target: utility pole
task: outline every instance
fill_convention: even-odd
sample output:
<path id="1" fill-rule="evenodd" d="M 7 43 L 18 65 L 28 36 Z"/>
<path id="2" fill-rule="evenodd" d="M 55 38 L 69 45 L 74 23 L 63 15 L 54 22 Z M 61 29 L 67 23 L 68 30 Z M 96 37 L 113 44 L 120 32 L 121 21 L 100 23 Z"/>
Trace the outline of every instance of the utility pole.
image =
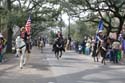
<path id="1" fill-rule="evenodd" d="M 68 37 L 70 37 L 70 14 L 68 14 L 69 17 L 68 22 L 69 20 L 68 29 Z"/>

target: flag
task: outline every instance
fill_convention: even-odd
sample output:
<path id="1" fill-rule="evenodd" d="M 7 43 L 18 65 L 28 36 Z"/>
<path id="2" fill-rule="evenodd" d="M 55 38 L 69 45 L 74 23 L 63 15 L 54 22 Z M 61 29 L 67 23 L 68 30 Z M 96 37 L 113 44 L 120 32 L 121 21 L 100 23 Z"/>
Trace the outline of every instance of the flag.
<path id="1" fill-rule="evenodd" d="M 103 20 L 101 18 L 98 25 L 98 27 L 95 38 L 96 44 L 98 42 L 99 38 L 98 33 L 101 32 L 102 32 L 103 28 Z"/>
<path id="2" fill-rule="evenodd" d="M 98 31 L 102 31 L 104 29 L 103 24 L 103 20 L 101 18 L 98 25 Z"/>
<path id="3" fill-rule="evenodd" d="M 31 22 L 30 15 L 26 23 L 25 28 L 28 35 L 30 35 L 31 26 Z"/>

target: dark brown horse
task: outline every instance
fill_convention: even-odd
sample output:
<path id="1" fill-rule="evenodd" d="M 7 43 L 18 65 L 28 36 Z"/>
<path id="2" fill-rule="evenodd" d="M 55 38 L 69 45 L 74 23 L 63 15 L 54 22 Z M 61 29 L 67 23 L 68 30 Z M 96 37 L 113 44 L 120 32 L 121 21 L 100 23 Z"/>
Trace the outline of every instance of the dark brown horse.
<path id="1" fill-rule="evenodd" d="M 96 43 L 94 47 L 93 53 L 92 54 L 92 58 L 93 56 L 95 63 L 97 61 L 98 63 L 99 59 L 99 55 L 100 57 L 99 53 L 100 53 L 102 58 L 101 63 L 105 65 L 106 63 L 105 64 L 107 50 L 109 45 L 111 44 L 111 39 L 107 37 L 108 38 L 104 37 L 106 38 L 98 43 L 99 44 Z"/>
<path id="2" fill-rule="evenodd" d="M 57 38 L 57 39 L 54 44 L 53 46 L 53 50 L 57 59 L 61 58 L 62 54 L 62 51 L 65 51 L 64 46 L 64 40 L 62 39 Z"/>

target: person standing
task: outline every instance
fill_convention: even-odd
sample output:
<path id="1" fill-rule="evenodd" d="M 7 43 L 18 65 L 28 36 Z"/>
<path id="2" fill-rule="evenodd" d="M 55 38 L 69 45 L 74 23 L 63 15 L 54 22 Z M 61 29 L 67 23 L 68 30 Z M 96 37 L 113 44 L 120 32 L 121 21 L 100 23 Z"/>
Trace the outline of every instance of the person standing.
<path id="1" fill-rule="evenodd" d="M 0 32 L 0 62 L 3 62 L 4 61 L 3 58 L 6 51 L 6 42 L 7 44 L 6 40 Z"/>
<path id="2" fill-rule="evenodd" d="M 123 63 L 125 60 L 125 23 L 122 28 L 121 34 L 119 35 L 119 39 L 121 43 L 121 58 L 120 63 Z"/>
<path id="3" fill-rule="evenodd" d="M 2 52 L 3 46 L 2 42 L 2 38 L 0 38 L 0 62 L 2 62 L 3 57 Z"/>

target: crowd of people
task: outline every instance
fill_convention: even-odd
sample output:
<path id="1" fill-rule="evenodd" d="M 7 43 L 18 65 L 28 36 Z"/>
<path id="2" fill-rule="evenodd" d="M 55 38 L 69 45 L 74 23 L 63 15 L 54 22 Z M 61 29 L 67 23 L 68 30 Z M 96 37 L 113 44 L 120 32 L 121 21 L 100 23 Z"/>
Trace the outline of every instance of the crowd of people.
<path id="1" fill-rule="evenodd" d="M 71 44 L 71 48 L 75 50 L 76 52 L 86 54 L 84 55 L 89 55 L 93 57 L 100 56 L 101 56 L 105 59 L 111 61 L 109 62 L 117 63 L 121 63 L 121 65 L 124 61 L 125 55 L 125 24 L 122 29 L 120 34 L 117 35 L 119 36 L 115 36 L 114 34 L 112 35 L 108 35 L 108 37 L 106 31 L 104 34 L 103 30 L 97 31 L 96 35 L 92 37 L 85 37 L 83 41 L 82 42 L 76 41 L 72 41 Z M 114 33 L 116 34 L 118 33 Z"/>
<path id="2" fill-rule="evenodd" d="M 120 34 L 117 35 L 119 36 L 114 37 L 114 35 L 108 35 L 107 37 L 107 33 L 104 33 L 103 30 L 101 30 L 97 31 L 96 35 L 91 37 L 85 37 L 83 41 L 82 42 L 76 41 L 71 40 L 71 38 L 69 35 L 68 38 L 66 40 L 64 39 L 62 34 L 61 32 L 57 32 L 56 37 L 53 44 L 53 49 L 52 49 L 54 52 L 56 44 L 59 43 L 56 41 L 64 41 L 60 44 L 62 44 L 62 48 L 61 49 L 65 52 L 67 50 L 74 50 L 79 53 L 81 54 L 82 53 L 86 55 L 89 55 L 93 57 L 100 55 L 106 59 L 108 59 L 108 60 L 113 62 L 114 63 L 120 63 L 124 62 L 125 52 L 125 26 L 124 24 Z M 26 48 L 29 54 L 31 52 L 30 49 L 31 48 L 30 41 L 30 35 L 26 33 L 24 26 L 23 28 L 22 26 L 20 36 L 24 41 L 26 45 Z M 3 55 L 2 52 L 3 50 L 6 46 L 6 41 L 3 36 L 4 35 L 0 34 L 0 62 L 2 62 Z M 45 46 L 45 42 L 43 37 L 42 39 L 41 37 L 37 40 L 43 41 L 43 42 Z M 38 45 L 38 42 L 37 43 Z"/>

